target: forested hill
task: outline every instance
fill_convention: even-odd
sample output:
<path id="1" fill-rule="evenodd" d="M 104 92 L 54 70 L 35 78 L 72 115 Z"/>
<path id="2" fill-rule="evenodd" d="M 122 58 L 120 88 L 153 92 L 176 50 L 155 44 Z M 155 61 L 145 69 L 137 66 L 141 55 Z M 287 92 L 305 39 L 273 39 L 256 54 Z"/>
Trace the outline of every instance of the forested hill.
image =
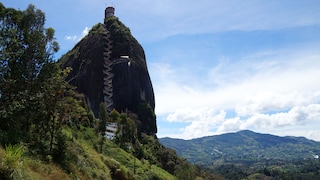
<path id="1" fill-rule="evenodd" d="M 244 130 L 236 133 L 231 133 L 188 140 L 175 139 L 169 138 L 159 138 L 160 142 L 166 146 L 175 149 L 179 155 L 183 156 L 193 163 L 202 164 L 210 164 L 222 158 L 226 160 L 239 160 L 243 159 L 252 160 L 275 159 L 292 160 L 297 159 L 312 158 L 317 155 L 320 155 L 320 142 L 313 141 L 302 137 L 281 137 L 273 135 L 256 133 L 248 130 Z"/>
<path id="2" fill-rule="evenodd" d="M 215 173 L 231 179 L 238 179 L 250 177 L 259 178 L 273 177 L 282 178 L 300 178 L 302 177 L 312 179 L 316 177 L 320 177 L 320 162 L 319 158 L 320 152 L 320 142 L 309 140 L 303 137 L 290 137 L 292 136 L 281 137 L 269 134 L 262 134 L 246 130 L 238 132 L 205 137 L 189 140 L 166 138 L 160 138 L 159 141 L 167 147 L 175 149 L 178 154 L 191 162 L 209 169 Z"/>

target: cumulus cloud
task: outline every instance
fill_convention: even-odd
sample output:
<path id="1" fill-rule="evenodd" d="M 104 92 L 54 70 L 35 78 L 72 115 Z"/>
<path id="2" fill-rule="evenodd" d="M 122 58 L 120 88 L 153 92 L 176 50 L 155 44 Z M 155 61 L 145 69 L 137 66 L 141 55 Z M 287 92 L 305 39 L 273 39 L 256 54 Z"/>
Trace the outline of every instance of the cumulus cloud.
<path id="1" fill-rule="evenodd" d="M 189 109 L 185 109 L 177 110 L 175 113 L 168 115 L 167 119 L 171 122 L 189 122 L 190 124 L 185 127 L 180 129 L 180 134 L 172 135 L 179 138 L 188 139 L 197 138 L 199 137 L 224 133 L 231 132 L 235 132 L 241 130 L 249 129 L 253 130 L 272 132 L 281 135 L 285 134 L 284 132 L 280 133 L 272 130 L 277 129 L 295 127 L 295 128 L 300 127 L 306 129 L 303 131 L 299 131 L 295 134 L 291 132 L 293 136 L 294 135 L 302 135 L 309 138 L 320 140 L 318 136 L 319 132 L 312 129 L 305 128 L 304 126 L 310 125 L 310 122 L 316 122 L 320 116 L 320 104 L 312 104 L 304 106 L 297 106 L 292 108 L 288 111 L 270 114 L 264 113 L 255 114 L 251 116 L 244 118 L 237 116 L 232 118 L 228 118 L 226 112 L 222 110 L 219 113 L 209 109 L 195 110 Z"/>
<path id="2" fill-rule="evenodd" d="M 212 109 L 206 108 L 200 109 L 184 108 L 182 109 L 177 109 L 174 113 L 170 114 L 167 116 L 167 120 L 170 122 L 186 122 L 201 121 L 205 121 L 209 122 L 213 125 L 218 124 L 224 118 L 226 113 L 224 111 L 220 111 L 218 115 L 216 115 L 216 112 Z"/>
<path id="3" fill-rule="evenodd" d="M 247 129 L 251 127 L 257 128 L 260 129 L 265 129 L 265 128 L 269 129 L 286 126 L 300 125 L 304 125 L 308 123 L 310 121 L 315 119 L 316 118 L 320 117 L 320 104 L 309 104 L 311 105 L 303 106 L 296 106 L 286 112 L 282 112 L 273 114 L 257 114 L 253 115 L 246 120 L 241 126 L 240 128 L 243 129 Z"/>
<path id="4" fill-rule="evenodd" d="M 198 111 L 194 110 L 193 118 L 194 118 L 189 125 L 185 127 L 180 129 L 181 133 L 180 138 L 182 137 L 186 139 L 189 139 L 199 137 L 206 136 L 214 134 L 215 133 L 211 130 L 216 128 L 219 124 L 223 123 L 224 119 L 227 113 L 223 110 L 215 114 L 213 110 L 205 109 L 207 110 L 203 109 Z M 170 118 L 172 119 L 179 118 L 180 121 L 180 117 L 185 115 L 186 114 L 180 114 L 180 116 L 178 116 L 172 115 L 175 117 L 170 117 L 171 115 L 168 116 L 169 120 Z M 187 115 L 186 115 L 187 119 L 191 117 Z"/>
<path id="5" fill-rule="evenodd" d="M 175 80 L 175 75 L 163 77 L 162 80 L 156 81 L 155 89 L 157 96 L 157 113 L 172 113 L 172 111 L 181 107 L 186 107 L 197 108 L 199 105 L 216 109 L 235 109 L 239 116 L 246 116 L 256 113 L 277 110 L 285 110 L 295 105 L 302 105 L 315 102 L 320 101 L 320 82 L 319 78 L 320 74 L 318 70 L 320 63 L 312 58 L 302 57 L 298 57 L 297 61 L 301 61 L 307 65 L 302 65 L 298 68 L 292 68 L 286 65 L 279 65 L 276 71 L 272 70 L 257 71 L 247 75 L 246 66 L 240 63 L 225 65 L 228 66 L 237 66 L 237 68 L 231 68 L 229 72 L 221 72 L 220 84 L 212 86 L 207 84 L 198 86 L 194 81 L 183 81 Z M 188 77 L 188 74 L 179 74 L 179 76 Z M 201 79 L 207 82 L 211 80 L 209 75 L 208 79 Z M 315 61 L 312 65 L 307 61 Z M 294 59 L 289 59 L 294 63 Z"/>
<path id="6" fill-rule="evenodd" d="M 240 128 L 243 123 L 243 121 L 241 121 L 239 117 L 234 117 L 236 118 L 225 119 L 222 124 L 218 127 L 217 132 L 217 133 L 221 133 L 232 132 L 240 130 Z"/>
<path id="7" fill-rule="evenodd" d="M 182 76 L 187 79 L 188 75 L 179 70 L 180 66 L 175 69 L 171 69 L 169 74 L 163 73 L 154 86 L 156 93 L 156 111 L 158 116 L 165 116 L 168 122 L 179 122 L 190 123 L 185 127 L 180 129 L 180 133 L 175 136 L 186 139 L 247 129 L 255 130 L 259 132 L 266 130 L 280 134 L 276 129 L 305 127 L 302 134 L 307 137 L 314 138 L 316 133 L 310 134 L 307 127 L 312 123 L 314 127 L 319 125 L 320 109 L 320 73 L 318 70 L 320 67 L 320 53 L 309 49 L 302 49 L 298 51 L 294 49 L 283 51 L 253 54 L 245 57 L 238 61 L 224 61 L 213 67 L 208 67 L 206 71 L 207 77 L 200 81 L 213 82 L 212 77 L 219 76 L 219 83 L 206 83 L 199 86 L 192 81 L 170 78 Z"/>
<path id="8" fill-rule="evenodd" d="M 311 103 L 318 102 L 320 101 L 320 91 L 304 92 L 297 92 L 296 90 L 292 90 L 294 91 L 284 93 L 274 92 L 271 91 L 267 92 L 263 92 L 255 94 L 249 97 L 249 96 L 244 99 L 243 102 L 239 102 L 236 106 L 235 110 L 238 115 L 241 116 L 246 116 L 255 114 L 263 112 L 277 111 L 281 111 L 288 110 L 288 108 L 298 105 L 306 105 Z"/>

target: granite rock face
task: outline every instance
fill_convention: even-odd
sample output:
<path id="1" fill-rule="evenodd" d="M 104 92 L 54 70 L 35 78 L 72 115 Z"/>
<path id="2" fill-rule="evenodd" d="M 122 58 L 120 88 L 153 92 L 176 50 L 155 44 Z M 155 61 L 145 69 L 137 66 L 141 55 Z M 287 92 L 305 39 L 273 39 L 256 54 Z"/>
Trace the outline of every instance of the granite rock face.
<path id="1" fill-rule="evenodd" d="M 156 118 L 154 114 L 155 102 L 154 97 L 154 93 L 147 67 L 146 60 L 143 48 L 131 34 L 129 29 L 114 16 L 106 18 L 104 24 L 99 23 L 92 28 L 87 36 L 82 39 L 73 49 L 61 57 L 60 62 L 62 68 L 71 67 L 72 70 L 67 79 L 70 84 L 77 87 L 77 91 L 84 94 L 89 105 L 97 118 L 99 113 L 99 103 L 105 102 L 107 110 L 115 109 L 119 112 L 130 112 L 139 116 L 135 120 L 138 126 L 138 131 L 153 135 L 157 132 L 156 122 Z"/>

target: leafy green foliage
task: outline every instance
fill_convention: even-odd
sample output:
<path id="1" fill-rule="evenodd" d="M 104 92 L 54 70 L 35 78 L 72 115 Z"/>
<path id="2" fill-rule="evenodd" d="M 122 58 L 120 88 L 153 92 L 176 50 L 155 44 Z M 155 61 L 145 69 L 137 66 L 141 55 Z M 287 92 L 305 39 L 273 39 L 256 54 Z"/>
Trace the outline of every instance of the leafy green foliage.
<path id="1" fill-rule="evenodd" d="M 82 96 L 76 93 L 73 88 L 64 81 L 71 69 L 61 70 L 57 64 L 52 61 L 53 53 L 58 50 L 58 44 L 55 40 L 54 35 L 54 29 L 50 28 L 44 28 L 45 17 L 43 12 L 37 9 L 31 4 L 25 11 L 21 11 L 12 9 L 5 9 L 1 15 L 0 26 L 0 32 L 3 36 L 0 37 L 0 50 L 4 53 L 0 58 L 1 79 L 0 77 L 0 135 L 1 145 L 14 144 L 21 142 L 26 143 L 29 148 L 31 153 L 41 154 L 46 159 L 51 159 L 53 155 L 56 161 L 62 162 L 63 154 L 58 155 L 54 151 L 63 152 L 63 140 L 60 132 L 63 125 L 68 124 L 72 126 L 78 126 L 80 119 L 87 115 L 87 112 L 81 104 Z"/>
<path id="2" fill-rule="evenodd" d="M 152 164 L 154 164 L 164 169 L 170 173 L 175 175 L 179 179 L 197 179 L 195 178 L 213 179 L 217 178 L 217 177 L 191 164 L 183 158 L 179 157 L 173 149 L 167 148 L 162 145 L 159 141 L 152 136 L 149 136 L 143 133 L 140 139 L 141 144 L 140 151 L 137 155 L 138 158 L 148 160 Z"/>
<path id="3" fill-rule="evenodd" d="M 98 127 L 99 133 L 103 136 L 104 136 L 106 131 L 107 117 L 107 112 L 105 106 L 106 105 L 102 102 L 101 104 L 100 102 L 99 109 L 99 123 Z"/>
<path id="4" fill-rule="evenodd" d="M 19 145 L 9 145 L 11 144 L 7 145 L 5 149 L 6 151 L 5 161 L 6 165 L 9 165 L 7 166 L 12 167 L 17 166 L 18 162 L 23 154 L 24 150 L 23 151 L 23 146 Z"/>
<path id="5" fill-rule="evenodd" d="M 54 38 L 54 29 L 44 29 L 45 16 L 43 12 L 36 9 L 32 4 L 25 11 L 21 11 L 12 9 L 5 9 L 2 5 L 2 11 L 0 19 L 0 48 L 1 52 L 0 61 L 0 95 L 0 122 L 1 142 L 3 145 L 9 143 L 16 143 L 26 138 L 31 126 L 38 118 L 44 116 L 43 111 L 37 111 L 37 113 L 30 113 L 35 110 L 44 107 L 39 102 L 42 98 L 44 93 L 41 87 L 45 84 L 40 77 L 43 75 L 51 72 L 44 72 L 44 66 L 52 62 L 52 54 L 58 50 L 58 45 Z M 9 138 L 12 134 L 13 136 Z"/>
<path id="6" fill-rule="evenodd" d="M 61 165 L 64 166 L 66 165 L 66 158 L 67 148 L 66 135 L 61 131 L 63 130 L 59 130 L 59 131 L 56 136 L 56 143 L 53 149 L 52 155 L 53 161 L 57 162 L 56 163 Z"/>
<path id="7" fill-rule="evenodd" d="M 23 161 L 22 160 L 22 156 L 24 153 L 25 147 L 21 144 L 17 145 L 7 145 L 4 153 L 0 148 L 0 179 L 21 179 L 25 178 L 21 170 L 22 165 Z"/>
<path id="8" fill-rule="evenodd" d="M 142 133 L 154 132 L 153 131 L 153 129 L 157 129 L 156 126 L 156 122 L 153 120 L 157 117 L 156 116 L 151 106 L 146 102 L 144 101 L 140 103 L 137 109 L 137 114 L 139 118 L 142 122 L 146 122 L 141 125 Z M 151 135 L 153 134 L 148 134 Z"/>
<path id="9" fill-rule="evenodd" d="M 104 34 L 105 33 L 105 29 L 103 25 L 104 24 L 99 23 L 95 25 L 94 25 L 90 31 L 89 30 L 89 34 L 93 34 L 97 33 L 100 34 Z"/>
<path id="10" fill-rule="evenodd" d="M 131 48 L 130 50 L 131 45 L 130 43 L 133 38 L 129 29 L 124 24 L 120 22 L 118 18 L 114 16 L 111 16 L 106 19 L 105 20 L 105 24 L 112 35 L 113 45 L 112 50 L 113 58 L 117 58 L 124 54 L 125 53 L 131 52 Z"/>
<path id="11" fill-rule="evenodd" d="M 118 111 L 114 110 L 113 109 L 110 113 L 109 123 L 110 122 L 117 122 L 115 123 L 120 122 L 120 115 Z"/>
<path id="12" fill-rule="evenodd" d="M 120 121 L 118 122 L 118 126 L 115 139 L 114 141 L 122 148 L 128 151 L 132 148 L 137 139 L 137 133 L 136 129 L 135 122 L 126 115 L 127 114 L 122 113 L 121 115 L 120 113 Z"/>

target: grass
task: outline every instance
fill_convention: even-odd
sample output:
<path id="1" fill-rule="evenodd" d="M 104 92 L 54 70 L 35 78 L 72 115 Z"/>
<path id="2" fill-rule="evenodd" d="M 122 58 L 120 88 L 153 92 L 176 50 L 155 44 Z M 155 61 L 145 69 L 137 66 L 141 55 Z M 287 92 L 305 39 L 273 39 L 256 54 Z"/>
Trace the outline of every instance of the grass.
<path id="1" fill-rule="evenodd" d="M 31 157 L 29 153 L 24 154 L 23 152 L 29 150 L 22 145 L 8 146 L 5 148 L 0 148 L 0 179 L 29 179 L 36 180 L 75 179 L 104 179 L 108 180 L 115 179 L 155 179 L 174 180 L 176 178 L 158 166 L 152 165 L 146 160 L 140 160 L 134 157 L 132 154 L 128 153 L 117 146 L 112 142 L 106 139 L 103 144 L 103 152 L 99 153 L 96 148 L 96 144 L 99 142 L 99 138 L 93 129 L 87 128 L 83 128 L 78 131 L 74 132 L 70 129 L 64 129 L 63 132 L 67 138 L 67 145 L 66 162 L 63 166 L 55 163 L 52 161 L 43 161 L 36 157 Z"/>
<path id="2" fill-rule="evenodd" d="M 34 159 L 30 157 L 23 155 L 23 151 L 24 147 L 21 145 L 12 146 L 10 145 L 5 148 L 0 148 L 0 179 L 22 179 L 43 180 L 41 179 L 48 180 L 53 180 L 66 179 L 66 180 L 70 179 L 69 175 L 56 165 L 52 163 L 46 163 L 38 159 Z"/>

